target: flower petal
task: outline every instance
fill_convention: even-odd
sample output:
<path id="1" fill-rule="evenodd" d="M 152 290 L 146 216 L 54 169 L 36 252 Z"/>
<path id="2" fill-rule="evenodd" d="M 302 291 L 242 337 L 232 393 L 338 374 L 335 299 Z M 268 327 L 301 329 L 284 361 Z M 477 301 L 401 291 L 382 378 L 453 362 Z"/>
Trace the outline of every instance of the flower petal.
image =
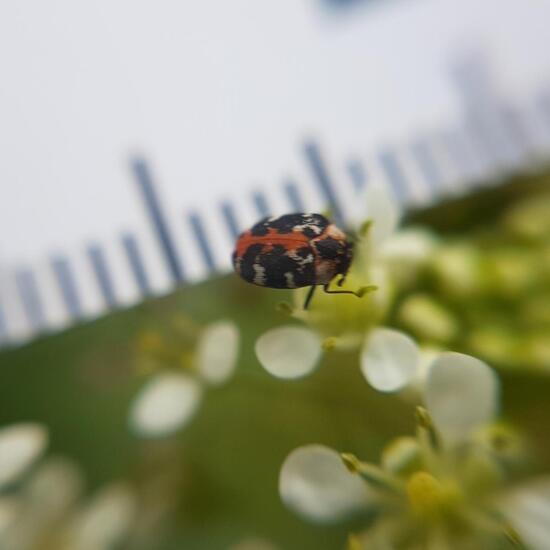
<path id="1" fill-rule="evenodd" d="M 344 465 L 338 453 L 327 447 L 320 445 L 308 445 L 294 450 L 288 455 L 281 468 L 279 479 L 279 493 L 286 506 L 306 519 L 316 522 L 335 522 L 368 505 L 369 501 L 369 490 L 366 484 L 357 476 L 350 473 Z"/>
<path id="2" fill-rule="evenodd" d="M 443 353 L 441 349 L 435 346 L 422 346 L 419 350 L 419 363 L 414 382 L 415 388 L 418 392 L 423 392 L 430 369 L 437 358 Z"/>
<path id="3" fill-rule="evenodd" d="M 441 354 L 432 364 L 428 373 L 425 389 L 425 398 L 426 404 L 436 426 L 441 432 L 444 438 L 451 442 L 457 442 L 465 438 L 476 428 L 492 420 L 497 411 L 498 405 L 499 384 L 495 373 L 487 364 L 471 356 L 453 352 L 447 352 Z"/>
<path id="4" fill-rule="evenodd" d="M 360 358 L 361 369 L 368 382 L 377 390 L 387 392 L 397 391 L 405 386 L 415 377 L 419 362 L 419 351 L 417 345 L 410 337 L 403 333 L 395 330 L 384 328 L 380 328 L 372 331 L 368 336 L 363 346 Z"/>
<path id="5" fill-rule="evenodd" d="M 68 459 L 60 457 L 52 457 L 42 462 L 25 485 L 25 496 L 32 504 L 32 516 L 36 524 L 57 520 L 65 514 L 77 501 L 81 496 L 85 483 L 81 472 L 77 464 Z"/>
<path id="6" fill-rule="evenodd" d="M 139 393 L 132 406 L 130 414 L 130 425 L 139 434 L 143 436 L 164 436 L 172 433 L 187 423 L 191 418 L 198 407 L 201 396 L 201 388 L 197 381 L 187 375 L 172 373 L 168 374 L 161 374 L 152 379 Z"/>
<path id="7" fill-rule="evenodd" d="M 417 438 L 406 436 L 402 436 L 392 440 L 384 449 L 382 454 L 381 461 L 383 468 L 387 471 L 396 474 L 400 474 L 409 473 L 419 469 L 421 462 L 421 449 Z"/>
<path id="8" fill-rule="evenodd" d="M 44 451 L 47 445 L 48 439 L 48 434 L 46 428 L 42 425 L 31 423 L 21 423 L 9 426 L 0 430 L 0 487 L 15 481 Z"/>
<path id="9" fill-rule="evenodd" d="M 363 219 L 370 219 L 373 223 L 370 231 L 372 242 L 375 247 L 379 245 L 394 233 L 400 222 L 401 214 L 401 209 L 395 197 L 389 191 L 386 187 L 369 185 L 361 197 L 360 202 L 365 205 L 365 210 L 363 213 Z"/>
<path id="10" fill-rule="evenodd" d="M 550 477 L 545 477 L 536 480 L 511 492 L 501 505 L 501 510 L 510 523 L 519 534 L 522 540 L 531 550 L 547 550 L 550 539 Z"/>
<path id="11" fill-rule="evenodd" d="M 71 548 L 78 550 L 91 550 L 113 548 L 119 543 L 127 533 L 133 520 L 136 507 L 135 497 L 130 488 L 120 482 L 108 486 L 100 490 L 76 519 L 71 532 Z"/>
<path id="12" fill-rule="evenodd" d="M 436 245 L 436 240 L 434 234 L 423 228 L 411 228 L 404 229 L 390 236 L 385 243 L 381 252 L 384 259 L 396 262 L 402 262 L 408 264 L 415 264 L 423 262 L 431 256 Z"/>
<path id="13" fill-rule="evenodd" d="M 203 379 L 212 384 L 220 384 L 226 381 L 232 374 L 236 365 L 239 348 L 239 330 L 235 323 L 228 321 L 219 321 L 208 326 L 201 335 L 198 344 L 196 364 L 197 368 Z"/>
<path id="14" fill-rule="evenodd" d="M 84 483 L 77 465 L 65 458 L 55 457 L 41 461 L 30 475 L 18 489 L 16 498 L 20 501 L 15 516 L 10 524 L 5 526 L 5 530 L 0 529 L 0 548 L 27 549 L 40 547 L 48 533 L 54 528 L 61 526 L 68 517 L 72 516 L 76 502 L 81 496 Z"/>
<path id="15" fill-rule="evenodd" d="M 310 373 L 317 365 L 322 353 L 320 337 L 314 332 L 304 327 L 293 325 L 288 325 L 269 330 L 257 339 L 255 347 L 257 358 L 265 369 L 274 376 L 282 378 L 297 378 Z"/>

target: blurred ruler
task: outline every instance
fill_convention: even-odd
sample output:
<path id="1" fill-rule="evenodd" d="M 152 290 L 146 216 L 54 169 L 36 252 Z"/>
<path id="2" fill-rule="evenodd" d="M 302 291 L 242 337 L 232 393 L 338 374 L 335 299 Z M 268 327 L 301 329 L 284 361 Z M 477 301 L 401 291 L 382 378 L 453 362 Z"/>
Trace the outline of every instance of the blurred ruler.
<path id="1" fill-rule="evenodd" d="M 546 54 L 550 4 L 507 0 L 410 0 L 379 2 L 312 0 L 308 2 L 207 1 L 200 3 L 99 2 L 84 6 L 61 0 L 48 7 L 37 1 L 0 6 L 0 60 L 4 77 L 0 92 L 0 182 L 0 344 L 17 344 L 33 336 L 53 331 L 229 269 L 232 244 L 239 231 L 263 216 L 297 210 L 316 211 L 329 207 L 343 223 L 361 190 L 370 184 L 386 185 L 405 206 L 418 207 L 498 181 L 504 174 L 541 164 L 550 156 L 550 60 Z"/>

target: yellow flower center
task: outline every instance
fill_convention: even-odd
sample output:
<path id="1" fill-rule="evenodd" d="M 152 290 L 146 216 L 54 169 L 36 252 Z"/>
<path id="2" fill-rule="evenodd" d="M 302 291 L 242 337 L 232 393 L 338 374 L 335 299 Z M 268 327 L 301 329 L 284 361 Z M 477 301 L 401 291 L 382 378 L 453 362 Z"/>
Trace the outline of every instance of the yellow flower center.
<path id="1" fill-rule="evenodd" d="M 415 513 L 426 518 L 436 519 L 447 513 L 456 506 L 459 496 L 459 491 L 455 484 L 451 483 L 443 483 L 427 472 L 420 471 L 412 475 L 407 484 L 407 494 L 411 507 Z"/>

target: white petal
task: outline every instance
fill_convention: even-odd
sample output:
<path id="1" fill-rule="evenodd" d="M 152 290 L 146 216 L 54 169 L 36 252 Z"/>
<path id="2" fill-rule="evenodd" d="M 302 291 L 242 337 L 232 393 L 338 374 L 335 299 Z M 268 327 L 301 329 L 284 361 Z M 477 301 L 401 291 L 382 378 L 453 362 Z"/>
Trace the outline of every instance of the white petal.
<path id="1" fill-rule="evenodd" d="M 203 332 L 199 340 L 197 352 L 197 368 L 202 377 L 208 382 L 212 384 L 220 384 L 226 381 L 232 374 L 236 365 L 239 348 L 239 331 L 237 326 L 231 321 L 219 321 L 208 326 Z"/>
<path id="2" fill-rule="evenodd" d="M 37 518 L 44 518 L 44 521 L 57 519 L 67 512 L 81 496 L 85 482 L 81 472 L 76 463 L 68 459 L 59 457 L 54 457 L 46 460 L 39 466 L 25 485 L 24 490 L 25 498 L 32 503 L 33 518 L 38 522 Z"/>
<path id="3" fill-rule="evenodd" d="M 257 339 L 255 347 L 257 357 L 261 364 L 270 374 L 282 378 L 298 378 L 311 372 L 317 365 L 322 353 L 320 337 L 314 332 L 304 327 L 293 325 L 288 325 L 269 330 Z"/>
<path id="4" fill-rule="evenodd" d="M 54 457 L 40 463 L 23 485 L 18 494 L 22 504 L 20 511 L 14 523 L 4 534 L 5 547 L 23 549 L 38 548 L 43 540 L 46 533 L 51 531 L 53 526 L 60 526 L 63 521 L 73 513 L 74 506 L 81 494 L 84 483 L 79 470 L 74 463 L 66 459 Z"/>
<path id="5" fill-rule="evenodd" d="M 518 489 L 512 491 L 501 505 L 501 510 L 511 524 L 518 532 L 523 542 L 532 550 L 548 550 L 550 538 L 550 477 L 545 477 L 536 480 Z"/>
<path id="6" fill-rule="evenodd" d="M 389 191 L 387 187 L 370 185 L 366 188 L 363 196 L 359 199 L 365 206 L 364 219 L 370 219 L 373 223 L 370 232 L 372 243 L 376 247 L 393 234 L 399 224 L 401 216 L 401 209 L 395 197 Z"/>
<path id="7" fill-rule="evenodd" d="M 461 440 L 468 436 L 474 429 L 492 420 L 497 412 L 499 388 L 498 380 L 494 371 L 485 363 L 471 356 L 452 352 L 447 352 L 441 354 L 432 364 L 428 373 L 425 389 L 425 398 L 426 404 L 436 426 L 441 432 L 445 439 L 451 442 Z"/>
<path id="8" fill-rule="evenodd" d="M 286 506 L 306 519 L 316 522 L 335 522 L 368 505 L 369 501 L 368 488 L 360 477 L 349 472 L 344 465 L 338 453 L 327 447 L 320 445 L 308 445 L 294 450 L 287 457 L 281 468 L 279 479 L 279 493 Z"/>
<path id="9" fill-rule="evenodd" d="M 162 436 L 170 434 L 180 428 L 189 421 L 195 412 L 199 404 L 201 396 L 201 388 L 197 381 L 185 374 L 168 373 L 170 374 L 161 374 L 152 379 L 140 392 L 134 402 L 130 414 L 130 423 L 132 428 L 142 436 Z"/>
<path id="10" fill-rule="evenodd" d="M 383 468 L 389 472 L 398 473 L 411 472 L 413 467 L 417 468 L 420 461 L 421 451 L 420 446 L 416 438 L 408 436 L 402 436 L 392 440 L 389 445 L 385 447 L 382 454 L 381 461 Z"/>
<path id="11" fill-rule="evenodd" d="M 419 362 L 419 351 L 417 345 L 410 337 L 403 333 L 395 330 L 384 328 L 380 328 L 372 331 L 368 336 L 363 346 L 360 359 L 361 370 L 369 383 L 377 390 L 387 392 L 397 391 L 405 386 L 415 377 Z"/>
<path id="12" fill-rule="evenodd" d="M 47 445 L 48 439 L 48 434 L 46 428 L 39 424 L 25 423 L 10 425 L 0 430 L 0 487 L 16 480 L 44 451 Z"/>
<path id="13" fill-rule="evenodd" d="M 409 228 L 395 233 L 388 238 L 384 243 L 381 252 L 384 258 L 388 260 L 415 263 L 423 262 L 429 258 L 435 248 L 436 242 L 434 235 L 425 229 L 419 228 Z"/>
<path id="14" fill-rule="evenodd" d="M 418 391 L 423 390 L 426 384 L 428 374 L 433 364 L 439 356 L 443 353 L 441 349 L 435 346 L 424 346 L 420 348 L 419 355 L 419 362 L 417 371 L 415 377 L 414 383 Z"/>
<path id="15" fill-rule="evenodd" d="M 134 494 L 126 485 L 121 483 L 110 485 L 99 492 L 77 518 L 73 527 L 71 535 L 71 547 L 75 550 L 107 550 L 116 546 L 128 532 L 134 517 L 136 506 Z"/>

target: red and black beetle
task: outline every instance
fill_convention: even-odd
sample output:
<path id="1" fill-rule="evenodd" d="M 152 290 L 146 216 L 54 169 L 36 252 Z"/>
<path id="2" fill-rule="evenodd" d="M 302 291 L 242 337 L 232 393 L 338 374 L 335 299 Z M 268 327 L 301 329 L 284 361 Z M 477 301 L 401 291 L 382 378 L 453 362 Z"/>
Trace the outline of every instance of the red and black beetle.
<path id="1" fill-rule="evenodd" d="M 328 293 L 353 294 L 359 296 L 363 294 L 347 290 L 330 290 L 329 285 L 336 276 L 341 275 L 338 285 L 342 285 L 353 258 L 353 246 L 344 232 L 322 215 L 313 213 L 297 213 L 274 217 L 268 217 L 257 223 L 238 237 L 232 259 L 235 271 L 247 282 L 261 286 L 279 289 L 289 289 L 312 286 L 304 305 L 306 310 L 316 287 L 320 285 Z"/>

